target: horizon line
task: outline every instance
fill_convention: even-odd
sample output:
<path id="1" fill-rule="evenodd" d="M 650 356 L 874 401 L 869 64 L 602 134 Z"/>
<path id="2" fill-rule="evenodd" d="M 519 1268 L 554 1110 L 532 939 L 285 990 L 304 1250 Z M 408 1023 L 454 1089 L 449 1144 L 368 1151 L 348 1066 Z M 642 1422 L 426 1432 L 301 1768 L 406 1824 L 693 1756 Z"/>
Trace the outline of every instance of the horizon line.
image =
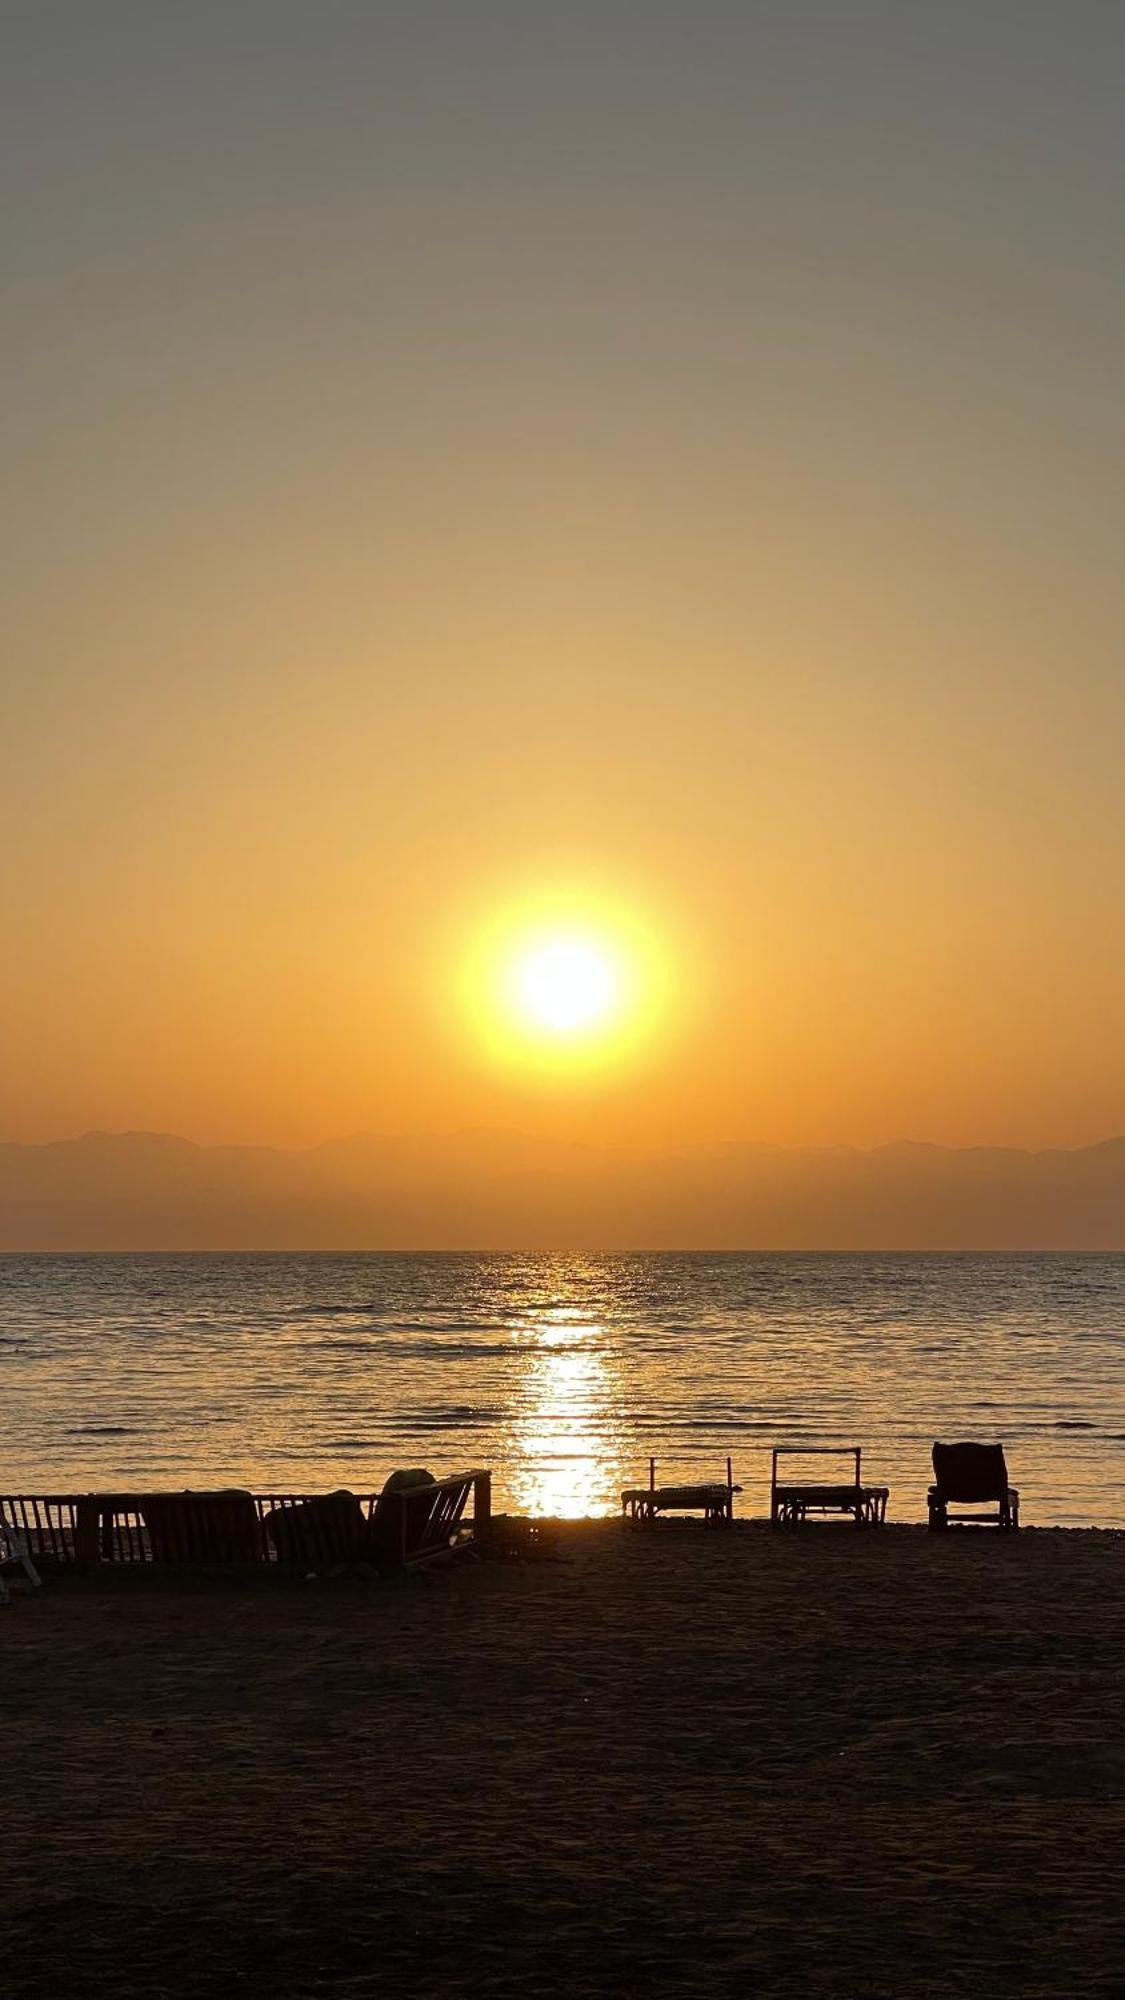
<path id="1" fill-rule="evenodd" d="M 165 1128 L 129 1126 L 119 1128 L 89 1127 L 80 1132 L 39 1140 L 0 1137 L 0 1146 L 27 1151 L 82 1144 L 91 1140 L 163 1140 L 201 1151 L 254 1151 L 298 1155 L 365 1140 L 381 1143 L 427 1142 L 478 1137 L 500 1137 L 595 1153 L 709 1151 L 741 1147 L 776 1153 L 854 1154 L 867 1155 L 902 1149 L 951 1153 L 993 1152 L 1039 1157 L 1049 1154 L 1075 1154 L 1125 1144 L 1125 1132 L 1110 1132 L 1100 1138 L 1071 1144 L 1023 1145 L 1000 1141 L 980 1140 L 960 1144 L 905 1136 L 865 1145 L 847 1141 L 772 1141 L 749 1136 L 706 1139 L 672 1139 L 626 1142 L 607 1142 L 545 1134 L 517 1126 L 478 1124 L 419 1130 L 382 1131 L 365 1126 L 314 1141 L 287 1143 L 251 1139 L 231 1140 L 196 1139 Z"/>

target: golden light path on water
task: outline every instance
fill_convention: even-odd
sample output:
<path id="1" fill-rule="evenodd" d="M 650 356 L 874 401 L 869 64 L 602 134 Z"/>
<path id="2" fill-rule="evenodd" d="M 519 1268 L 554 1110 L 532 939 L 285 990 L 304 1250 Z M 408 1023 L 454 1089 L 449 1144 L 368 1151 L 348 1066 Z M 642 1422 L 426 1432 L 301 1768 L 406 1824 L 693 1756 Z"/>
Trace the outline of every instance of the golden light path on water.
<path id="1" fill-rule="evenodd" d="M 576 1518 L 613 1512 L 619 1501 L 612 1470 L 626 1459 L 629 1429 L 624 1413 L 621 1387 L 601 1345 L 603 1328 L 574 1308 L 556 1306 L 514 1331 L 513 1338 L 525 1352 L 526 1368 L 508 1438 L 511 1488 L 516 1512 L 559 1518 Z"/>

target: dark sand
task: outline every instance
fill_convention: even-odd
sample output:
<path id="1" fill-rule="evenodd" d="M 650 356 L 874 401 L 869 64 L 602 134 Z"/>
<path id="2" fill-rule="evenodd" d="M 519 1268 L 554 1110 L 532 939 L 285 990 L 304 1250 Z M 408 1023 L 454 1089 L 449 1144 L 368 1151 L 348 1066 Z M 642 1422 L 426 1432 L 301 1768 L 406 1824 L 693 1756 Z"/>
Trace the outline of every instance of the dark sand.
<path id="1" fill-rule="evenodd" d="M 412 1996 L 545 1994 L 866 1996 L 870 2000 L 1125 1995 L 1125 1535 L 1028 1531 L 1015 1538 L 811 1526 L 802 1532 L 669 1530 L 645 1537 L 608 1522 L 562 1532 L 563 1562 L 470 1564 L 397 1582 L 50 1580 L 40 1598 L 0 1607 L 5 1712 L 2 1985 L 11 1996 Z"/>

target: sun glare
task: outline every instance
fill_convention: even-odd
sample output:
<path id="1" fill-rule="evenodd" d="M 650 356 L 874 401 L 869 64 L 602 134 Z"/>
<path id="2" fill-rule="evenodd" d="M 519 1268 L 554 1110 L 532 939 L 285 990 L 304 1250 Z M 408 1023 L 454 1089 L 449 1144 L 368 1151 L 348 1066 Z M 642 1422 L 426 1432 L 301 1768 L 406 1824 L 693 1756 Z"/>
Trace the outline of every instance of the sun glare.
<path id="1" fill-rule="evenodd" d="M 640 1051 L 661 1009 L 663 995 L 662 958 L 649 931 L 634 915 L 591 898 L 564 897 L 554 901 L 546 899 L 509 909 L 478 935 L 467 961 L 467 1002 L 485 1045 L 495 1060 L 545 1072 L 573 1073 L 618 1065 Z"/>
<path id="2" fill-rule="evenodd" d="M 611 1013 L 619 997 L 620 983 L 615 966 L 605 948 L 584 936 L 562 935 L 534 945 L 516 960 L 513 970 L 514 999 L 529 1020 L 556 1034 L 571 1035 L 590 1029 Z"/>

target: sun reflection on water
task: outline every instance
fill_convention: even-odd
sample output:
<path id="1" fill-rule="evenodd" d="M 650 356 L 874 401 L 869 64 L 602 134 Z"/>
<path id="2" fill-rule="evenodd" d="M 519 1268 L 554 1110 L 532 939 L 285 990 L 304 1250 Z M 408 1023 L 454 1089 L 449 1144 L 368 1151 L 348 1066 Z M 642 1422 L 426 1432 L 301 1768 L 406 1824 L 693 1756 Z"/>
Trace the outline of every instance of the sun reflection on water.
<path id="1" fill-rule="evenodd" d="M 519 1513 L 560 1518 L 599 1516 L 615 1511 L 618 1501 L 615 1470 L 621 1462 L 625 1428 L 619 1385 L 602 1346 L 603 1329 L 572 1308 L 553 1308 L 517 1329 L 514 1338 L 523 1350 L 524 1370 L 508 1441 L 514 1506 Z"/>

